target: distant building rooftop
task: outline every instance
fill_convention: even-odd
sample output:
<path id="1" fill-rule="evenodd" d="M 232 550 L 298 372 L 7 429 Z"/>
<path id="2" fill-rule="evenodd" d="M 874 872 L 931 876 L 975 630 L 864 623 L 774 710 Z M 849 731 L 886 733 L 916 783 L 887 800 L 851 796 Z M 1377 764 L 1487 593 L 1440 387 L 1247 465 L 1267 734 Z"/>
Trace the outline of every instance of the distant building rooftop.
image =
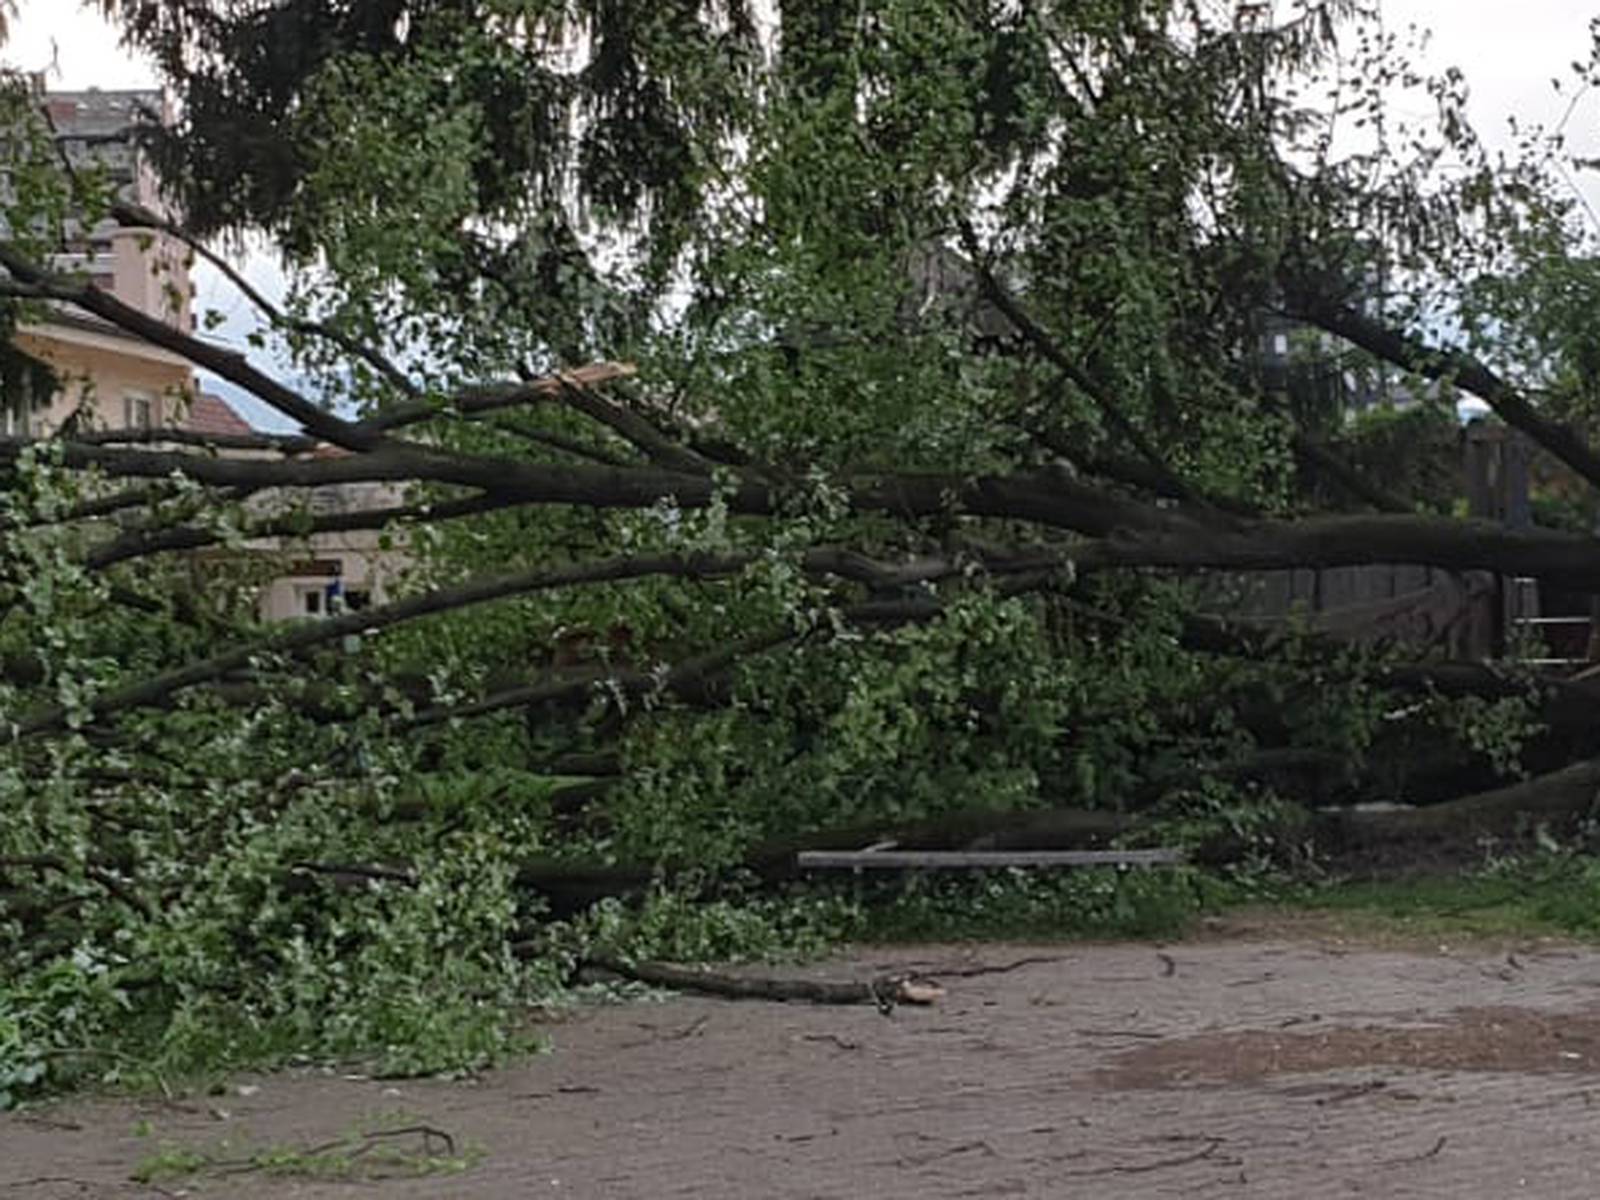
<path id="1" fill-rule="evenodd" d="M 248 434 L 254 432 L 253 428 L 221 397 L 211 393 L 198 393 L 190 406 L 182 427 L 186 430 L 203 434 Z"/>
<path id="2" fill-rule="evenodd" d="M 170 105 L 164 93 L 158 89 L 111 91 L 91 89 L 81 91 L 48 91 L 44 97 L 45 106 L 59 133 L 70 136 L 116 135 L 131 125 L 144 121 L 164 122 L 170 120 Z"/>

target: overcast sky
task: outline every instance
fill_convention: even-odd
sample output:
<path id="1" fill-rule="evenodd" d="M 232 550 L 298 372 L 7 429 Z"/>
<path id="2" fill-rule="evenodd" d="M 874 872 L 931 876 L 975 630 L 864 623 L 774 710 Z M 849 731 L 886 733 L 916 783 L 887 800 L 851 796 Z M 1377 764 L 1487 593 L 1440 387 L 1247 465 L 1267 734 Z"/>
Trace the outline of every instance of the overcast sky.
<path id="1" fill-rule="evenodd" d="M 1469 117 L 1486 139 L 1498 141 L 1513 114 L 1523 123 L 1555 126 L 1563 120 L 1573 151 L 1600 157 L 1600 92 L 1585 95 L 1568 115 L 1571 88 L 1558 95 L 1550 84 L 1553 76 L 1567 77 L 1570 62 L 1588 57 L 1591 41 L 1588 24 L 1600 14 L 1600 0 L 1383 0 L 1383 16 L 1391 32 L 1402 33 L 1411 25 L 1431 31 L 1422 65 L 1436 71 L 1452 65 L 1462 69 L 1470 86 Z M 71 0 L 21 0 L 5 56 L 18 67 L 49 71 L 49 85 L 60 89 L 154 87 L 154 67 L 120 47 L 115 33 L 94 11 Z M 200 274 L 200 307 L 214 307 L 233 316 L 226 331 L 242 335 L 249 317 L 248 308 L 212 275 Z M 267 282 L 273 274 L 270 263 L 251 264 L 250 274 Z M 1600 208 L 1600 187 L 1587 183 L 1584 189 Z M 252 407 L 246 415 L 259 420 L 260 411 Z"/>
<path id="2" fill-rule="evenodd" d="M 1554 123 L 1564 110 L 1564 101 L 1554 96 L 1549 80 L 1573 59 L 1588 56 L 1590 19 L 1600 15 L 1600 3 L 1569 0 L 1383 0 L 1384 16 L 1395 32 L 1413 23 L 1433 31 L 1428 58 L 1433 66 L 1457 65 L 1465 71 L 1473 89 L 1473 117 L 1485 131 L 1503 125 L 1508 113 Z M 21 0 L 8 55 L 18 65 L 39 69 L 54 66 L 53 85 L 65 88 L 151 86 L 156 75 L 151 67 L 120 48 L 110 27 L 91 8 L 82 8 L 70 0 Z M 1593 125 L 1598 112 L 1591 106 L 1589 116 Z"/>

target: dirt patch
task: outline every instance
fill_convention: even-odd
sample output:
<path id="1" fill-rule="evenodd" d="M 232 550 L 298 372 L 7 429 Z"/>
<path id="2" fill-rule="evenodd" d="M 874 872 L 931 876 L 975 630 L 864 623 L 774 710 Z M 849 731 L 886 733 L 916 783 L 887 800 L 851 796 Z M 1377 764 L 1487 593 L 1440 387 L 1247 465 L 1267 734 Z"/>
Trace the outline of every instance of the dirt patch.
<path id="1" fill-rule="evenodd" d="M 293 1072 L 236 1080 L 226 1095 L 138 1101 L 82 1099 L 0 1119 L 0 1195 L 28 1200 L 173 1196 L 329 1200 L 363 1194 L 438 1200 L 542 1197 L 806 1200 L 975 1196 L 1166 1197 L 1590 1197 L 1600 1191 L 1600 952 L 1551 943 L 1372 947 L 1329 927 L 1213 928 L 1200 939 L 1163 945 L 963 946 L 869 949 L 807 972 L 831 980 L 917 969 L 940 980 L 947 996 L 931 1009 L 876 1010 L 678 998 L 582 1009 L 550 1027 L 553 1052 L 471 1081 L 386 1081 L 333 1072 Z M 307 1152 L 338 1139 L 369 1159 L 381 1145 L 407 1155 L 381 1184 L 329 1180 L 307 1170 Z M 460 1153 L 428 1168 L 440 1137 L 389 1139 L 363 1151 L 372 1130 L 410 1127 L 446 1134 Z M 209 1156 L 229 1167 L 136 1181 L 141 1163 Z M 275 1148 L 279 1174 L 247 1165 L 260 1148 Z"/>
<path id="2" fill-rule="evenodd" d="M 1280 1075 L 1316 1073 L 1379 1066 L 1417 1070 L 1521 1072 L 1532 1074 L 1592 1074 L 1600 1069 L 1600 1011 L 1551 1014 L 1510 1007 L 1458 1009 L 1436 1024 L 1402 1028 L 1373 1025 L 1361 1028 L 1339 1027 L 1304 1033 L 1254 1030 L 1180 1038 L 1124 1052 L 1092 1076 L 1099 1085 L 1116 1088 L 1154 1088 L 1194 1082 L 1253 1082 Z M 1321 1023 L 1291 1018 L 1290 1023 L 1301 1025 Z"/>

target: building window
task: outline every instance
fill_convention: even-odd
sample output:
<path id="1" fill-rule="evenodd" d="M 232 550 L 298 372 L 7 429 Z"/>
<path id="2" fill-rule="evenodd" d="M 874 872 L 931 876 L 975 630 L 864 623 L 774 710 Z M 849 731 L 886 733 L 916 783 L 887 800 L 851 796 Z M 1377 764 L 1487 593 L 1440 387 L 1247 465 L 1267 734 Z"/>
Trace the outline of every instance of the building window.
<path id="1" fill-rule="evenodd" d="M 31 404 L 26 396 L 6 395 L 0 398 L 0 435 L 12 438 L 23 438 L 32 435 Z"/>
<path id="2" fill-rule="evenodd" d="M 36 432 L 34 415 L 38 406 L 35 402 L 30 382 L 25 373 L 12 384 L 0 391 L 0 436 L 22 438 L 33 436 Z"/>
<path id="3" fill-rule="evenodd" d="M 124 427 L 130 429 L 149 429 L 153 427 L 155 403 L 152 397 L 136 393 L 128 393 L 124 399 Z"/>
<path id="4" fill-rule="evenodd" d="M 343 593 L 345 608 L 351 612 L 366 610 L 371 604 L 370 592 L 363 589 L 347 590 Z"/>
<path id="5" fill-rule="evenodd" d="M 324 612 L 324 589 L 320 586 L 298 588 L 299 600 L 299 607 L 302 614 L 308 616 L 322 616 Z"/>

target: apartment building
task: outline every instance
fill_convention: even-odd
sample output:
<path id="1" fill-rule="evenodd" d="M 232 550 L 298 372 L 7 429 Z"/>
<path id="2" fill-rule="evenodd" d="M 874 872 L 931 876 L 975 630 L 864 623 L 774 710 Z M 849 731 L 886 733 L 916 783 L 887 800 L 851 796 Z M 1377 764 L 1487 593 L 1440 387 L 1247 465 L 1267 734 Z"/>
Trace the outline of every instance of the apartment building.
<path id="1" fill-rule="evenodd" d="M 0 370 L 0 437 L 42 437 L 60 429 L 70 418 L 81 428 L 179 428 L 202 433 L 239 434 L 253 431 L 223 397 L 200 391 L 188 360 L 135 338 L 108 322 L 66 306 L 56 306 L 44 318 L 18 328 L 11 349 L 49 368 L 55 387 L 40 388 L 36 371 Z M 386 583 L 404 567 L 404 554 L 381 545 L 378 533 L 365 531 L 300 539 L 265 539 L 247 544 L 244 552 L 264 568 L 259 610 L 263 619 L 314 618 L 382 600 Z M 64 246 L 52 264 L 56 270 L 89 279 L 130 306 L 188 333 L 194 330 L 189 248 L 159 229 L 129 228 L 108 220 L 93 226 L 69 223 Z M 104 172 L 122 199 L 166 218 L 171 212 L 157 177 L 126 132 L 146 122 L 171 122 L 170 100 L 160 90 L 46 92 L 40 82 L 39 104 L 75 170 Z M 352 485 L 316 490 L 307 501 L 314 514 L 398 504 L 392 485 Z M 254 497 L 250 506 L 260 516 L 296 503 L 288 496 L 269 494 Z"/>
<path id="2" fill-rule="evenodd" d="M 267 620 L 326 617 L 380 603 L 411 562 L 403 547 L 375 529 L 315 534 L 307 538 L 264 541 L 249 544 L 250 552 L 275 556 L 281 573 L 266 583 L 261 592 L 260 613 Z M 300 499 L 314 516 L 391 508 L 403 503 L 405 489 L 398 484 L 377 482 L 320 486 Z M 261 497 L 256 506 L 267 511 L 286 502 L 271 495 Z M 337 457 L 347 452 L 326 446 L 314 450 L 313 457 Z"/>
<path id="3" fill-rule="evenodd" d="M 193 371 L 185 359 L 128 335 L 106 321 L 62 307 L 18 330 L 14 349 L 52 369 L 58 385 L 48 396 L 19 379 L 0 399 L 0 436 L 42 436 L 75 416 L 80 425 L 103 428 L 182 426 L 195 395 Z M 51 264 L 59 271 L 85 276 L 127 304 L 188 332 L 193 326 L 188 247 L 160 230 L 128 228 L 108 220 L 92 225 L 68 222 L 64 247 Z M 103 171 L 122 198 L 161 215 L 168 210 L 155 175 L 131 140 L 121 135 L 143 123 L 171 120 L 170 102 L 161 91 L 120 91 L 42 92 L 39 102 L 74 169 Z"/>

